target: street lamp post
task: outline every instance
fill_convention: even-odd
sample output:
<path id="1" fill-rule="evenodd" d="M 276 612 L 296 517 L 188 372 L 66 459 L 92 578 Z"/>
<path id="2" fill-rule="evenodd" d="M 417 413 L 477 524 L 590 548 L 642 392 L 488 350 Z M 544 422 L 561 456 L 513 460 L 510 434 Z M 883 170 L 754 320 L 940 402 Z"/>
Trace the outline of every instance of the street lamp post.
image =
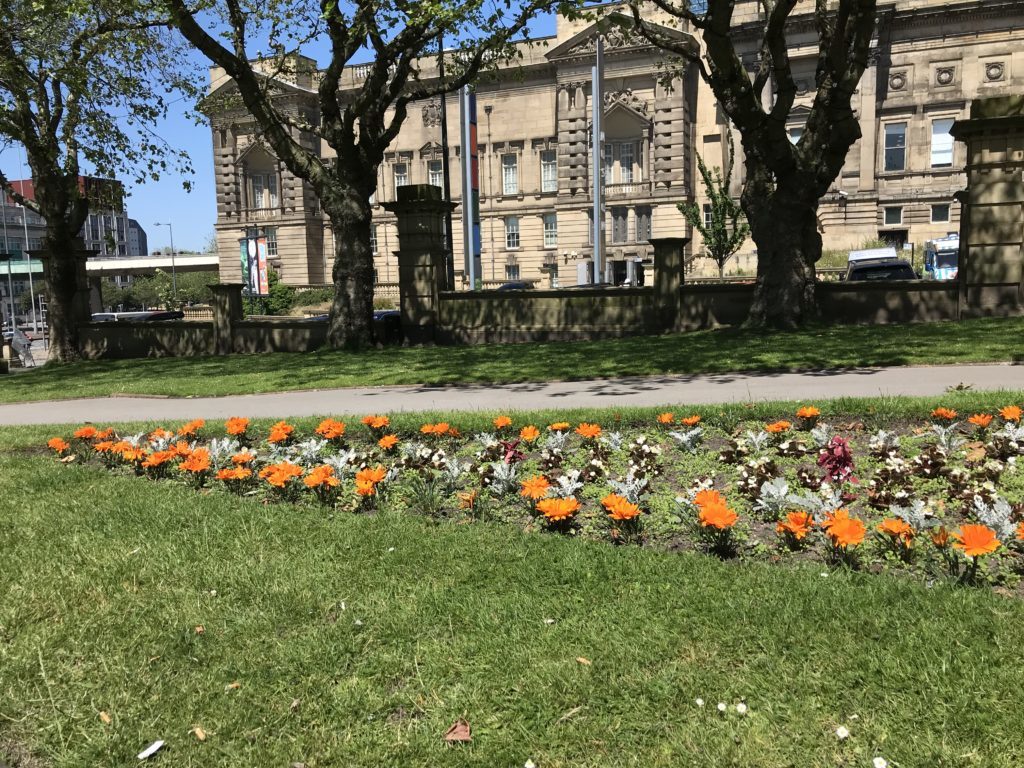
<path id="1" fill-rule="evenodd" d="M 154 226 L 167 226 L 169 230 L 171 253 L 172 279 L 172 291 L 175 302 L 177 301 L 176 276 L 175 259 L 175 250 L 173 240 L 173 229 L 171 223 L 161 223 L 154 223 Z"/>

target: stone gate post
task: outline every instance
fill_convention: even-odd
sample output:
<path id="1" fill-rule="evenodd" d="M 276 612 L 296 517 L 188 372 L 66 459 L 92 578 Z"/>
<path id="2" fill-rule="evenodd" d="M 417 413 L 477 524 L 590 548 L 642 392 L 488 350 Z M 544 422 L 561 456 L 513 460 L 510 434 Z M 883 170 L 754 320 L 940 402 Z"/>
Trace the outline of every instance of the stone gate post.
<path id="1" fill-rule="evenodd" d="M 683 279 L 683 251 L 690 238 L 668 237 L 650 238 L 649 241 L 653 247 L 653 291 L 655 304 L 658 308 L 662 326 L 666 331 L 678 328 L 680 309 L 680 289 Z"/>
<path id="2" fill-rule="evenodd" d="M 213 353 L 219 355 L 231 354 L 234 350 L 234 325 L 243 319 L 243 310 L 242 297 L 243 283 L 218 283 L 210 286 L 213 297 L 211 304 L 213 313 Z"/>

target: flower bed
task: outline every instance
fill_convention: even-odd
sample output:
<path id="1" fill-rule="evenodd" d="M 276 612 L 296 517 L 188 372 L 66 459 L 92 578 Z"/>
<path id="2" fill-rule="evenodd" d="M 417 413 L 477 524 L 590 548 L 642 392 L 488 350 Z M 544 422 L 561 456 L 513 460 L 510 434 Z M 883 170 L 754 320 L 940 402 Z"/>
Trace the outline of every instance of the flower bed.
<path id="1" fill-rule="evenodd" d="M 941 406 L 929 418 L 871 432 L 861 422 L 827 425 L 815 406 L 804 406 L 790 417 L 763 424 L 743 424 L 728 432 L 696 414 L 661 413 L 648 424 L 618 425 L 613 429 L 594 423 L 515 424 L 508 415 L 494 418 L 492 431 L 468 435 L 448 422 L 424 423 L 416 432 L 393 430 L 389 416 L 368 415 L 359 426 L 325 418 L 309 436 L 282 420 L 260 434 L 246 418 L 234 417 L 218 428 L 195 419 L 173 431 L 162 428 L 132 436 L 86 424 L 69 438 L 55 436 L 48 445 L 62 462 L 83 461 L 162 482 L 187 483 L 201 492 L 226 492 L 284 503 L 363 513 L 396 510 L 437 517 L 503 521 L 534 530 L 608 540 L 617 544 L 701 551 L 723 559 L 816 560 L 838 567 L 898 572 L 931 581 L 941 579 L 1018 590 L 1024 567 L 1024 480 L 1016 467 L 1024 446 L 1019 406 L 964 417 Z"/>

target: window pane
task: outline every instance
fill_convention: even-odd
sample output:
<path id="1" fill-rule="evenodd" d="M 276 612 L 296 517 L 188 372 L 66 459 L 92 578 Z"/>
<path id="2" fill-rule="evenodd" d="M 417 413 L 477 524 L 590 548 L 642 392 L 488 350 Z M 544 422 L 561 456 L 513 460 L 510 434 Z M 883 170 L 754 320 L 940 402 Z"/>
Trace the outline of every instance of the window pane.
<path id="1" fill-rule="evenodd" d="M 557 191 L 557 170 L 556 153 L 552 150 L 548 150 L 541 153 L 542 192 L 553 192 Z"/>
<path id="2" fill-rule="evenodd" d="M 895 207 L 886 207 L 884 210 L 884 223 L 887 225 L 897 225 L 902 223 L 902 207 L 897 206 Z"/>
<path id="3" fill-rule="evenodd" d="M 953 161 L 953 137 L 949 134 L 954 121 L 950 119 L 941 119 L 932 121 L 931 156 L 931 166 L 936 167 L 951 166 Z"/>
<path id="4" fill-rule="evenodd" d="M 406 163 L 396 163 L 394 167 L 394 181 L 396 189 L 408 184 L 408 167 Z"/>
<path id="5" fill-rule="evenodd" d="M 428 166 L 429 184 L 440 187 L 443 187 L 443 168 L 442 161 L 438 160 L 434 160 L 429 162 Z"/>
<path id="6" fill-rule="evenodd" d="M 624 143 L 620 145 L 620 179 L 622 183 L 631 183 L 633 180 L 633 165 L 634 145 L 631 143 Z"/>
<path id="7" fill-rule="evenodd" d="M 645 206 L 636 209 L 636 241 L 645 242 L 651 238 L 651 209 Z"/>
<path id="8" fill-rule="evenodd" d="M 798 143 L 802 136 L 803 131 L 803 127 L 794 127 L 789 129 L 788 133 L 790 142 L 794 145 Z"/>
<path id="9" fill-rule="evenodd" d="M 703 206 L 703 212 L 704 224 L 705 228 L 710 228 L 712 224 L 712 205 L 705 203 Z"/>
<path id="10" fill-rule="evenodd" d="M 557 247 L 557 216 L 553 213 L 548 213 L 543 215 L 543 221 L 544 247 Z"/>
<path id="11" fill-rule="evenodd" d="M 936 204 L 931 206 L 931 221 L 934 223 L 942 223 L 950 221 L 950 204 Z"/>
<path id="12" fill-rule="evenodd" d="M 884 170 L 889 171 L 905 170 L 906 138 L 906 123 L 894 123 L 885 126 L 885 151 Z"/>
<path id="13" fill-rule="evenodd" d="M 627 209 L 619 208 L 612 208 L 612 215 L 613 222 L 612 233 L 612 242 L 617 243 L 621 243 L 626 241 L 628 236 L 627 217 Z"/>
<path id="14" fill-rule="evenodd" d="M 604 155 L 603 160 L 603 168 L 604 184 L 610 184 L 614 183 L 613 179 L 614 153 L 614 146 L 610 143 L 605 143 L 603 150 Z"/>
<path id="15" fill-rule="evenodd" d="M 370 229 L 370 240 L 371 252 L 376 255 L 378 251 L 377 236 L 377 227 L 373 224 Z"/>
<path id="16" fill-rule="evenodd" d="M 509 154 L 502 156 L 503 190 L 503 195 L 513 195 L 518 194 L 518 175 L 517 156 Z"/>
<path id="17" fill-rule="evenodd" d="M 520 242 L 519 221 L 518 217 L 507 217 L 505 221 L 506 248 L 512 249 L 519 248 Z"/>

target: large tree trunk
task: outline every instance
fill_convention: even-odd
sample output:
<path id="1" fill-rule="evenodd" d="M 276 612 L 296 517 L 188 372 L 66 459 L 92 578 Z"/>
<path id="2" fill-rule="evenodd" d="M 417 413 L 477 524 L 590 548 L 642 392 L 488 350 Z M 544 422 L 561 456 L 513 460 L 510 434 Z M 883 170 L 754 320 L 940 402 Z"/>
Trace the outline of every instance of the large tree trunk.
<path id="1" fill-rule="evenodd" d="M 374 268 L 370 238 L 371 216 L 369 197 L 372 191 L 360 190 L 354 185 L 345 185 L 333 199 L 321 201 L 333 227 L 335 256 L 332 272 L 335 293 L 329 315 L 328 344 L 333 348 L 358 349 L 372 344 L 372 331 Z"/>
<path id="2" fill-rule="evenodd" d="M 77 252 L 83 244 L 76 236 L 69 234 L 68 228 L 60 223 L 53 225 L 54 217 L 47 217 L 48 227 L 44 242 L 49 256 L 45 288 L 47 299 L 47 320 L 49 336 L 48 360 L 55 362 L 70 362 L 80 359 L 79 333 L 78 324 L 82 318 L 76 317 L 76 302 L 78 298 Z"/>
<path id="3" fill-rule="evenodd" d="M 751 228 L 751 235 L 757 247 L 757 280 L 750 312 L 746 323 L 748 327 L 791 329 L 818 318 L 815 263 L 821 258 L 822 245 L 817 216 L 817 197 L 806 185 L 795 189 L 779 186 L 767 195 L 744 193 L 743 205 Z"/>

